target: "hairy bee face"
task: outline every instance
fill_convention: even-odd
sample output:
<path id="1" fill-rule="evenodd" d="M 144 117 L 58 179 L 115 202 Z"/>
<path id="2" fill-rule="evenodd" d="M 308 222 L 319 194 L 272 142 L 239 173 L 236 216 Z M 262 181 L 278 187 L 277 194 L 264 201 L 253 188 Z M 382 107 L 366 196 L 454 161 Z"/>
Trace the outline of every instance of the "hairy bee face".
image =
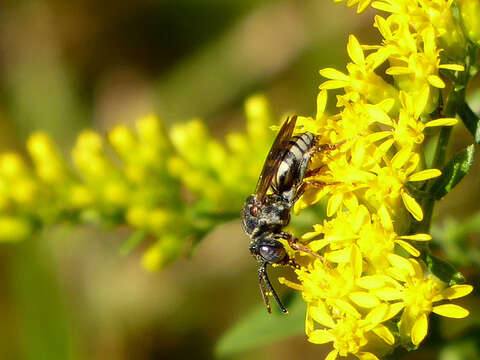
<path id="1" fill-rule="evenodd" d="M 259 205 L 256 200 L 256 196 L 254 195 L 248 197 L 242 213 L 242 224 L 245 231 L 252 239 L 257 237 L 265 233 L 277 233 L 290 222 L 290 205 L 280 196 L 272 195 L 267 198 L 264 204 Z"/>

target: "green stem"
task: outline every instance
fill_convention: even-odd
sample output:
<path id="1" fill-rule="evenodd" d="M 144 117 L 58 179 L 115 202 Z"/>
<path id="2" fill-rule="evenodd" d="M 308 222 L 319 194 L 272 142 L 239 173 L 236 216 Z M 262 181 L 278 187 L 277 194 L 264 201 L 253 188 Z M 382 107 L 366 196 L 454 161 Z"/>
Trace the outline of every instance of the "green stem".
<path id="1" fill-rule="evenodd" d="M 432 164 L 432 168 L 440 169 L 444 166 L 446 157 L 448 144 L 452 130 L 451 126 L 441 128 Z M 465 101 L 465 92 L 464 87 L 459 91 L 453 89 L 448 99 L 443 115 L 445 117 L 455 117 L 457 110 Z M 418 230 L 422 232 L 428 232 L 430 227 L 433 210 L 435 202 L 434 197 L 426 197 L 423 202 L 424 219 L 418 226 Z"/>
<path id="2" fill-rule="evenodd" d="M 471 76 L 470 71 L 471 61 L 471 57 L 467 55 L 466 64 L 466 71 L 460 73 L 454 83 L 443 112 L 443 117 L 455 117 L 465 102 L 466 87 Z M 445 163 L 447 152 L 448 144 L 452 130 L 452 126 L 446 126 L 441 129 L 436 147 L 432 164 L 432 168 L 442 169 Z M 423 205 L 424 217 L 423 221 L 417 225 L 415 231 L 422 232 L 429 232 L 435 201 L 435 197 L 424 197 L 422 205 Z M 427 188 L 427 192 L 430 191 L 434 181 L 431 181 Z"/>
<path id="3" fill-rule="evenodd" d="M 456 75 L 454 83 L 443 112 L 443 117 L 455 117 L 465 103 L 466 88 L 469 81 L 477 72 L 477 57 L 478 47 L 469 44 L 467 45 L 465 61 L 465 71 L 460 72 Z M 445 163 L 448 144 L 453 127 L 447 126 L 441 129 L 436 147 L 432 164 L 432 168 L 442 169 Z M 435 197 L 424 197 L 422 203 L 422 208 L 424 212 L 424 217 L 422 221 L 413 228 L 414 232 L 429 232 L 435 200 Z M 434 181 L 430 181 L 427 187 L 427 192 L 430 191 Z"/>

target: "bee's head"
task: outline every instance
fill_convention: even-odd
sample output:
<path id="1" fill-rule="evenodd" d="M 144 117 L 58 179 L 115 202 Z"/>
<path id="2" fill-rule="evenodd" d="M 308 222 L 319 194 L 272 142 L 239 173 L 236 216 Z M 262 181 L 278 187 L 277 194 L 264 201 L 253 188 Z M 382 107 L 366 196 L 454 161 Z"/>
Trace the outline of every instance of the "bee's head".
<path id="1" fill-rule="evenodd" d="M 285 264 L 288 262 L 289 258 L 284 247 L 282 243 L 278 241 L 271 238 L 271 236 L 266 236 L 264 237 L 252 242 L 250 246 L 250 252 L 256 257 L 258 261 L 271 264 Z"/>

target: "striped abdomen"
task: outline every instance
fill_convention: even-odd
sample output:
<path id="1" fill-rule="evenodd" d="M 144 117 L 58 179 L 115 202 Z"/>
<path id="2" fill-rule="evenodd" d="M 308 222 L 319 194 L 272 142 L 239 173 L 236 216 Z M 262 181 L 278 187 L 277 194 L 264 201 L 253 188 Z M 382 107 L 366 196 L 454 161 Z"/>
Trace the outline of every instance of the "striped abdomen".
<path id="1" fill-rule="evenodd" d="M 275 192 L 283 196 L 287 200 L 292 200 L 298 187 L 302 182 L 307 166 L 311 154 L 311 150 L 314 145 L 315 136 L 311 133 L 307 132 L 301 135 L 292 137 L 287 148 L 283 154 L 283 158 L 278 168 L 277 172 L 272 181 L 272 187 Z"/>

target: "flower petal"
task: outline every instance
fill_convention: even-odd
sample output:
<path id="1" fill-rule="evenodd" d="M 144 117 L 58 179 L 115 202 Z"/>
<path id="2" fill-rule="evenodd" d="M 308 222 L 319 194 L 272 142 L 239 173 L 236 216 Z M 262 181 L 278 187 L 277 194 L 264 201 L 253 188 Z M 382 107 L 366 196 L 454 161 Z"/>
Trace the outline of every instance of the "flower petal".
<path id="1" fill-rule="evenodd" d="M 377 297 L 367 292 L 357 291 L 356 291 L 349 294 L 349 298 L 357 305 L 364 308 L 372 308 L 377 307 L 380 303 Z"/>
<path id="2" fill-rule="evenodd" d="M 354 317 L 355 318 L 360 319 L 362 315 L 358 312 L 356 308 L 352 306 L 349 302 L 339 299 L 335 299 L 334 302 L 335 306 L 339 308 L 342 311 Z"/>
<path id="3" fill-rule="evenodd" d="M 413 276 L 415 275 L 415 270 L 413 266 L 408 259 L 405 258 L 399 255 L 391 253 L 387 255 L 387 258 L 394 268 L 405 271 L 410 275 Z"/>
<path id="4" fill-rule="evenodd" d="M 407 235 L 399 236 L 398 238 L 400 239 L 416 241 L 428 241 L 432 240 L 432 239 L 431 235 L 427 234 L 425 234 L 419 233 L 421 234 Z"/>
<path id="5" fill-rule="evenodd" d="M 366 139 L 367 141 L 372 143 L 383 139 L 387 137 L 392 136 L 392 132 L 390 131 L 381 131 L 379 132 L 375 132 L 366 136 Z"/>
<path id="6" fill-rule="evenodd" d="M 326 90 L 342 88 L 347 86 L 351 83 L 350 82 L 339 80 L 328 80 L 324 82 L 318 88 L 322 90 L 325 89 L 327 89 Z"/>
<path id="7" fill-rule="evenodd" d="M 445 299 L 454 299 L 459 298 L 465 296 L 469 294 L 473 291 L 473 287 L 470 285 L 462 284 L 464 285 L 454 285 L 446 289 L 442 292 L 442 297 Z"/>
<path id="8" fill-rule="evenodd" d="M 367 352 L 358 352 L 354 354 L 358 359 L 363 360 L 379 360 L 377 356 L 376 357 L 373 353 Z"/>
<path id="9" fill-rule="evenodd" d="M 455 64 L 442 64 L 437 67 L 439 68 L 446 69 L 456 71 L 464 71 L 465 69 L 463 65 Z"/>
<path id="10" fill-rule="evenodd" d="M 420 206 L 416 200 L 406 192 L 402 190 L 401 196 L 404 204 L 407 209 L 416 220 L 419 221 L 423 220 L 423 212 Z"/>
<path id="11" fill-rule="evenodd" d="M 414 115 L 415 119 L 418 119 L 425 109 L 427 104 L 430 97 L 430 87 L 426 85 L 425 85 L 419 95 L 414 105 Z"/>
<path id="12" fill-rule="evenodd" d="M 327 210 L 327 216 L 330 217 L 334 215 L 337 212 L 341 205 L 343 200 L 343 194 L 339 192 L 331 196 L 329 200 L 328 199 Z"/>
<path id="13" fill-rule="evenodd" d="M 415 257 L 421 256 L 420 255 L 420 251 L 407 242 L 406 241 L 397 239 L 395 242 L 399 245 L 411 255 Z"/>
<path id="14" fill-rule="evenodd" d="M 338 354 L 338 350 L 335 349 L 331 351 L 330 352 L 325 359 L 326 360 L 333 360 L 337 359 Z"/>
<path id="15" fill-rule="evenodd" d="M 327 330 L 321 329 L 316 329 L 318 330 L 313 330 L 309 335 L 309 341 L 315 344 L 323 344 L 334 341 L 335 339 L 333 335 Z"/>
<path id="16" fill-rule="evenodd" d="M 437 75 L 429 75 L 427 78 L 428 82 L 433 86 L 437 88 L 445 88 L 445 82 Z"/>
<path id="17" fill-rule="evenodd" d="M 387 327 L 383 325 L 378 325 L 377 327 L 373 329 L 373 332 L 382 339 L 389 345 L 393 345 L 395 343 L 395 339 L 393 335 Z"/>
<path id="18" fill-rule="evenodd" d="M 360 44 L 357 39 L 354 35 L 350 35 L 349 38 L 347 45 L 347 51 L 349 56 L 355 64 L 360 65 L 364 63 L 365 59 L 362 48 L 361 48 Z"/>
<path id="19" fill-rule="evenodd" d="M 327 239 L 318 239 L 320 240 L 315 240 L 308 243 L 308 246 L 312 251 L 317 252 L 324 248 L 325 246 L 329 245 L 331 241 Z"/>
<path id="20" fill-rule="evenodd" d="M 379 299 L 386 301 L 390 301 L 399 300 L 403 298 L 403 293 L 399 290 L 393 288 L 387 287 L 386 288 L 380 289 L 375 291 L 375 293 Z"/>
<path id="21" fill-rule="evenodd" d="M 391 147 L 394 143 L 396 141 L 392 139 L 388 139 L 377 147 L 374 152 L 374 155 L 373 155 L 375 159 L 378 159 L 384 156 L 384 155 Z"/>
<path id="22" fill-rule="evenodd" d="M 302 235 L 301 238 L 301 239 L 306 240 L 311 240 L 315 238 L 320 235 L 320 233 L 316 231 L 311 231 L 313 232 L 308 232 Z"/>
<path id="23" fill-rule="evenodd" d="M 385 230 L 393 230 L 393 222 L 389 213 L 385 205 L 383 203 L 382 205 L 378 211 L 377 216 L 378 214 L 381 223 Z"/>
<path id="24" fill-rule="evenodd" d="M 279 283 L 287 286 L 295 290 L 299 291 L 303 291 L 303 286 L 294 282 L 291 281 L 283 277 L 279 277 L 278 279 Z"/>
<path id="25" fill-rule="evenodd" d="M 388 314 L 386 316 L 384 320 L 385 321 L 390 319 L 397 315 L 403 308 L 404 310 L 405 304 L 402 302 L 398 302 L 390 305 Z"/>
<path id="26" fill-rule="evenodd" d="M 325 254 L 325 258 L 329 261 L 335 263 L 349 263 L 351 260 L 351 249 L 349 248 L 345 248 L 343 249 L 329 252 Z"/>
<path id="27" fill-rule="evenodd" d="M 412 152 L 410 148 L 403 148 L 394 155 L 391 161 L 391 163 L 394 168 L 399 169 L 403 167 L 410 158 Z"/>
<path id="28" fill-rule="evenodd" d="M 402 75 L 409 74 L 413 73 L 413 71 L 407 67 L 396 66 L 392 66 L 386 70 L 386 74 L 391 75 Z"/>
<path id="29" fill-rule="evenodd" d="M 370 117 L 377 122 L 388 126 L 393 126 L 393 122 L 392 120 L 385 111 L 377 106 L 373 105 L 366 105 L 367 111 Z"/>
<path id="30" fill-rule="evenodd" d="M 427 315 L 424 313 L 416 320 L 411 331 L 411 339 L 413 344 L 416 345 L 420 344 L 420 342 L 424 339 L 427 334 L 428 328 L 428 322 Z"/>
<path id="31" fill-rule="evenodd" d="M 385 317 L 388 313 L 388 306 L 386 303 L 382 303 L 382 304 L 376 307 L 369 312 L 365 318 L 365 322 L 366 321 L 374 326 L 378 326 L 377 325 L 384 321 Z"/>
<path id="32" fill-rule="evenodd" d="M 426 169 L 413 174 L 408 177 L 408 181 L 422 181 L 434 178 L 440 176 L 441 176 L 442 172 L 440 170 L 436 169 Z"/>
<path id="33" fill-rule="evenodd" d="M 348 193 L 344 195 L 343 203 L 347 208 L 347 209 L 351 211 L 355 211 L 358 207 L 358 200 L 354 193 Z"/>
<path id="34" fill-rule="evenodd" d="M 372 275 L 368 276 L 365 276 L 358 279 L 357 278 L 356 284 L 360 287 L 366 289 L 377 289 L 382 287 L 385 285 L 384 276 L 380 275 Z"/>
<path id="35" fill-rule="evenodd" d="M 458 120 L 455 118 L 442 118 L 434 120 L 425 123 L 425 127 L 447 126 L 452 126 L 458 123 Z"/>
<path id="36" fill-rule="evenodd" d="M 468 316 L 470 312 L 466 309 L 460 306 L 453 304 L 442 304 L 444 305 L 440 305 L 433 307 L 432 311 L 437 314 L 445 317 L 454 318 L 464 318 Z"/>
<path id="37" fill-rule="evenodd" d="M 345 74 L 340 71 L 333 68 L 326 68 L 319 71 L 320 75 L 330 80 L 339 80 L 347 82 L 351 81 L 350 80 L 349 76 Z"/>
<path id="38" fill-rule="evenodd" d="M 392 13 L 396 12 L 396 10 L 392 5 L 382 1 L 374 1 L 371 6 L 376 9 L 383 11 Z"/>
<path id="39" fill-rule="evenodd" d="M 325 304 L 321 301 L 320 300 L 316 306 L 310 306 L 309 308 L 310 314 L 313 320 L 326 327 L 334 328 L 336 325 L 329 313 L 327 309 Z"/>
<path id="40" fill-rule="evenodd" d="M 316 118 L 317 120 L 321 118 L 321 117 L 324 113 L 326 107 L 328 96 L 328 94 L 326 90 L 321 90 L 318 95 L 317 98 L 317 113 Z"/>

